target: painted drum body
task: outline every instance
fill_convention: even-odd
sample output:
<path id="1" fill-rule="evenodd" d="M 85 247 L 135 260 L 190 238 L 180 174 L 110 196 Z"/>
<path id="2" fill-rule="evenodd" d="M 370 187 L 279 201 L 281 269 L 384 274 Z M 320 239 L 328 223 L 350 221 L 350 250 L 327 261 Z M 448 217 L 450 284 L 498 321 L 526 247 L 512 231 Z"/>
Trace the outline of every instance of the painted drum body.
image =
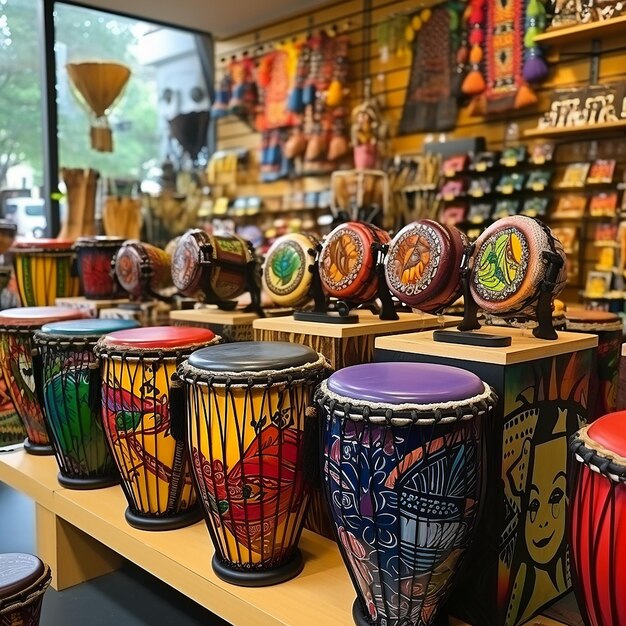
<path id="1" fill-rule="evenodd" d="M 147 243 L 131 240 L 124 243 L 116 254 L 114 264 L 116 277 L 123 289 L 135 298 L 142 297 L 172 286 L 170 269 L 171 258 L 164 250 Z"/>
<path id="2" fill-rule="evenodd" d="M 122 237 L 95 236 L 78 238 L 75 244 L 79 277 L 83 294 L 87 299 L 113 299 L 121 297 L 124 293 L 116 278 L 113 268 L 113 260 L 124 242 Z"/>
<path id="3" fill-rule="evenodd" d="M 376 298 L 378 287 L 378 278 L 376 274 L 377 255 L 372 249 L 373 244 L 389 244 L 390 238 L 386 232 L 372 225 L 359 222 L 347 222 L 334 229 L 325 239 L 319 258 L 319 269 L 323 289 L 329 296 L 356 303 L 366 303 Z"/>
<path id="4" fill-rule="evenodd" d="M 570 447 L 579 463 L 574 476 L 574 492 L 571 513 L 571 531 L 570 544 L 576 576 L 575 582 L 578 604 L 589 626 L 616 626 L 626 623 L 626 597 L 624 590 L 626 583 L 626 570 L 623 566 L 626 555 L 626 439 L 626 411 L 609 414 L 582 428 L 572 440 Z"/>
<path id="5" fill-rule="evenodd" d="M 104 432 L 122 480 L 122 485 L 129 507 L 126 512 L 126 520 L 134 527 L 149 530 L 168 530 L 187 525 L 198 520 L 199 516 L 195 508 L 196 498 L 191 481 L 189 458 L 183 445 L 174 440 L 171 432 L 170 395 L 171 378 L 181 360 L 197 349 L 220 341 L 209 329 L 164 326 L 126 330 L 107 334 L 96 344 L 95 352 L 101 362 L 102 390 L 102 416 Z"/>
<path id="6" fill-rule="evenodd" d="M 25 445 L 27 451 L 34 454 L 54 454 L 50 444 L 41 406 L 36 394 L 32 352 L 34 348 L 33 335 L 44 324 L 56 321 L 80 319 L 85 315 L 80 311 L 59 307 L 25 307 L 0 311 L 0 367 L 12 401 L 28 435 Z"/>
<path id="7" fill-rule="evenodd" d="M 547 264 L 543 257 L 543 252 L 553 252 L 562 258 L 563 262 L 552 296 L 556 298 L 565 286 L 567 275 L 567 260 L 561 244 L 546 225 L 533 218 L 519 215 L 500 219 L 486 229 L 477 240 L 470 282 L 471 293 L 479 308 L 488 313 L 502 316 L 518 313 L 533 313 L 535 303 L 539 295 L 542 282 L 546 275 Z"/>
<path id="8" fill-rule="evenodd" d="M 315 250 L 319 242 L 314 236 L 303 233 L 290 233 L 276 239 L 267 252 L 263 270 L 263 286 L 272 299 L 278 306 L 293 307 L 301 307 L 311 299 L 312 275 L 310 267 L 314 261 Z"/>
<path id="9" fill-rule="evenodd" d="M 409 224 L 399 231 L 390 243 L 385 262 L 385 274 L 388 287 L 397 298 L 409 306 L 430 313 L 435 313 L 449 306 L 461 295 L 461 262 L 464 250 L 468 243 L 467 237 L 456 228 L 442 225 L 432 220 L 423 219 Z"/>
<path id="10" fill-rule="evenodd" d="M 76 489 L 88 489 L 105 487 L 119 483 L 119 474 L 107 446 L 102 424 L 100 405 L 100 378 L 93 350 L 98 339 L 106 333 L 137 327 L 138 323 L 131 320 L 101 319 L 82 319 L 45 324 L 33 337 L 38 349 L 40 362 L 40 379 L 35 383 L 40 385 L 45 407 L 44 417 L 60 471 L 58 479 L 64 487 Z"/>
<path id="11" fill-rule="evenodd" d="M 194 473 L 208 528 L 216 550 L 213 567 L 219 577 L 236 585 L 255 586 L 274 584 L 287 580 L 300 573 L 303 563 L 297 545 L 304 521 L 309 495 L 303 471 L 305 410 L 312 404 L 314 387 L 326 373 L 325 358 L 308 347 L 284 342 L 241 342 L 211 347 L 195 352 L 177 370 L 185 384 L 186 428 L 182 428 L 193 463 Z"/>
<path id="12" fill-rule="evenodd" d="M 59 297 L 74 297 L 79 295 L 80 287 L 78 278 L 73 275 L 73 266 L 75 258 L 75 253 L 72 248 L 73 242 L 67 240 L 47 239 L 36 239 L 15 242 L 12 248 L 14 268 L 20 297 L 23 306 L 53 306 Z"/>
<path id="13" fill-rule="evenodd" d="M 482 415 L 495 405 L 496 399 L 491 389 L 472 373 L 450 366 L 415 363 L 374 363 L 348 367 L 336 372 L 319 386 L 316 397 L 323 422 L 323 446 L 322 469 L 325 492 L 337 533 L 341 553 L 357 593 L 353 614 L 357 625 L 398 626 L 417 624 L 428 626 L 433 624 L 450 591 L 454 575 L 471 540 L 480 502 L 482 486 Z"/>
<path id="14" fill-rule="evenodd" d="M 245 292 L 247 287 L 248 264 L 252 259 L 250 244 L 244 239 L 235 234 L 210 235 L 199 228 L 186 233 L 180 237 L 173 256 L 171 272 L 174 285 L 182 294 L 191 297 L 202 291 L 206 302 L 233 300 Z"/>

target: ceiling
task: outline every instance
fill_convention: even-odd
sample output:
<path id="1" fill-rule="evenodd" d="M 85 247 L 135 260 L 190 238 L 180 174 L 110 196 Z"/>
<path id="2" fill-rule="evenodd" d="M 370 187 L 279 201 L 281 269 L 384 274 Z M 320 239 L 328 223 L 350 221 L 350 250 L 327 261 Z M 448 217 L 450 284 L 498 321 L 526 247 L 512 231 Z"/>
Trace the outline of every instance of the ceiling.
<path id="1" fill-rule="evenodd" d="M 109 11 L 134 16 L 148 21 L 152 20 L 194 29 L 211 32 L 219 39 L 251 30 L 328 3 L 329 0 L 172 0 L 80 0 L 81 4 Z"/>

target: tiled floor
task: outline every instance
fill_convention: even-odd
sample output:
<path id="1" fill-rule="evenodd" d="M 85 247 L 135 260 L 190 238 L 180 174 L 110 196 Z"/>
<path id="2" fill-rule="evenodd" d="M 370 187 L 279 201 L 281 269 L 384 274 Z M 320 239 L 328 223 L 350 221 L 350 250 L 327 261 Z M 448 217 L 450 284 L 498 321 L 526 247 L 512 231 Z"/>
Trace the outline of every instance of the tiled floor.
<path id="1" fill-rule="evenodd" d="M 123 568 L 111 574 L 60 592 L 49 589 L 45 594 L 41 626 L 228 626 L 227 622 L 220 619 L 139 568 L 127 563 Z M 35 552 L 34 505 L 28 498 L 0 483 L 0 552 Z"/>

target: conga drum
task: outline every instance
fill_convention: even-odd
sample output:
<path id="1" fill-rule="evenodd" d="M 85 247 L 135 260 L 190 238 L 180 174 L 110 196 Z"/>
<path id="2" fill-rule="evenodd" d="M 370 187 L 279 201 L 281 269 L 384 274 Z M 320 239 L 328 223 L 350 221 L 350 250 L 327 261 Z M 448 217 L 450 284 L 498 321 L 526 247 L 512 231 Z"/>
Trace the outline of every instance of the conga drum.
<path id="1" fill-rule="evenodd" d="M 619 380 L 619 371 L 623 333 L 623 322 L 617 314 L 601 311 L 578 309 L 567 309 L 566 316 L 566 327 L 568 331 L 594 334 L 598 336 L 597 367 L 591 370 L 589 422 L 605 414 L 617 411 L 617 392 Z"/>
<path id="2" fill-rule="evenodd" d="M 561 244 L 546 225 L 531 217 L 517 215 L 498 220 L 486 229 L 476 241 L 475 253 L 470 281 L 471 293 L 478 307 L 487 313 L 500 316 L 508 316 L 521 313 L 533 315 L 549 266 L 543 253 L 549 253 L 561 258 L 562 266 L 558 274 L 552 295 L 553 299 L 561 292 L 565 285 L 567 277 L 567 259 Z"/>
<path id="3" fill-rule="evenodd" d="M 51 581 L 51 569 L 35 556 L 21 553 L 6 553 L 0 555 L 0 626 L 39 626 L 43 597 Z"/>
<path id="4" fill-rule="evenodd" d="M 311 294 L 313 275 L 311 267 L 315 259 L 316 248 L 319 244 L 318 240 L 312 235 L 304 233 L 290 233 L 278 238 L 269 248 L 265 257 L 263 272 L 263 287 L 277 306 L 299 308 L 311 300 Z"/>
<path id="5" fill-rule="evenodd" d="M 461 261 L 468 242 L 467 238 L 458 228 L 442 225 L 432 220 L 424 219 L 409 224 L 399 231 L 390 244 L 385 260 L 385 277 L 390 291 L 402 302 L 413 308 L 429 313 L 436 313 L 451 305 L 461 294 Z"/>
<path id="6" fill-rule="evenodd" d="M 110 486 L 119 482 L 119 474 L 108 448 L 102 425 L 100 402 L 100 376 L 93 350 L 98 339 L 105 334 L 138 327 L 138 323 L 132 320 L 90 319 L 46 323 L 33 337 L 39 353 L 35 358 L 35 382 L 45 407 L 44 417 L 59 468 L 58 480 L 62 486 L 72 489 L 92 489 Z"/>
<path id="7" fill-rule="evenodd" d="M 432 625 L 445 602 L 472 536 L 479 508 L 483 481 L 482 416 L 495 405 L 496 399 L 492 389 L 472 373 L 451 366 L 415 363 L 373 363 L 347 367 L 334 373 L 318 387 L 316 398 L 322 417 L 322 469 L 325 492 L 337 534 L 340 551 L 357 593 L 352 615 L 356 624 L 381 626 Z"/>
<path id="8" fill-rule="evenodd" d="M 73 320 L 85 317 L 84 313 L 77 310 L 59 307 L 25 307 L 0 311 L 0 368 L 11 398 L 27 434 L 24 446 L 28 453 L 40 455 L 50 455 L 54 453 L 50 444 L 41 406 L 36 391 L 33 366 L 34 333 L 47 323 L 66 320 Z"/>
<path id="9" fill-rule="evenodd" d="M 184 295 L 192 297 L 202 292 L 205 302 L 216 302 L 233 300 L 243 294 L 247 288 L 248 264 L 253 258 L 250 243 L 237 235 L 231 234 L 211 235 L 200 229 L 194 229 L 181 236 L 176 247 L 172 260 L 171 274 L 174 285 Z"/>
<path id="10" fill-rule="evenodd" d="M 296 576 L 303 568 L 302 557 L 297 547 L 308 503 L 308 491 L 303 472 L 305 410 L 312 405 L 314 388 L 326 372 L 325 358 L 308 347 L 284 342 L 241 342 L 216 346 L 194 352 L 177 370 L 185 385 L 186 423 L 182 428 L 192 460 L 195 480 L 215 550 L 213 569 L 220 578 L 230 583 L 243 586 L 259 586 L 276 584 Z"/>
<path id="11" fill-rule="evenodd" d="M 123 292 L 117 280 L 113 270 L 113 260 L 124 242 L 123 237 L 97 236 L 91 237 L 80 237 L 75 244 L 77 259 L 78 273 L 83 294 L 87 299 L 114 299 L 122 296 Z"/>
<path id="12" fill-rule="evenodd" d="M 571 508 L 571 532 L 570 543 L 575 574 L 575 587 L 579 605 L 590 626 L 620 626 L 626 623 L 626 570 L 622 557 L 626 558 L 626 445 L 626 411 L 609 414 L 582 428 L 572 439 L 570 446 L 578 462 L 573 478 L 573 504 Z"/>
<path id="13" fill-rule="evenodd" d="M 117 279 L 124 290 L 134 298 L 138 298 L 155 295 L 161 290 L 172 286 L 170 267 L 171 258 L 165 251 L 153 245 L 133 240 L 124 242 L 115 256 L 114 268 Z"/>
<path id="14" fill-rule="evenodd" d="M 105 435 L 121 477 L 121 484 L 127 500 L 126 520 L 133 527 L 146 530 L 171 530 L 199 521 L 201 515 L 196 505 L 196 496 L 192 485 L 189 460 L 184 443 L 175 440 L 171 433 L 170 394 L 170 382 L 178 364 L 195 350 L 219 342 L 218 338 L 209 329 L 164 326 L 132 329 L 106 334 L 96 345 L 94 350 L 101 362 L 102 392 L 102 418 Z"/>
<path id="15" fill-rule="evenodd" d="M 14 266 L 20 298 L 23 306 L 47 306 L 54 305 L 57 298 L 78 296 L 80 287 L 78 278 L 74 275 L 73 270 L 75 255 L 72 242 L 68 240 L 52 239 L 35 239 L 15 242 L 12 248 Z"/>
<path id="16" fill-rule="evenodd" d="M 386 232 L 370 224 L 358 222 L 348 222 L 335 228 L 325 240 L 319 258 L 319 270 L 323 289 L 330 296 L 340 300 L 360 304 L 369 302 L 377 298 L 378 286 L 378 278 L 376 272 L 378 257 L 374 247 L 390 243 L 390 237 Z"/>

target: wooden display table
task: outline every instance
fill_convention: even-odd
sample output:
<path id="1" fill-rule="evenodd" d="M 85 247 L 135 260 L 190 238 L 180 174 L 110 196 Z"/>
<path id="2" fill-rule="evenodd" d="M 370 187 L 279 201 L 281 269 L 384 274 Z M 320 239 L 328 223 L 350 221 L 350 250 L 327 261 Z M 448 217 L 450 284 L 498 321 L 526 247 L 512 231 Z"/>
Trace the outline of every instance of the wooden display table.
<path id="1" fill-rule="evenodd" d="M 126 304 L 131 301 L 128 299 L 106 299 L 98 300 L 88 299 L 84 297 L 69 297 L 65 298 L 57 298 L 55 302 L 56 306 L 72 308 L 87 312 L 92 317 L 99 317 L 102 310 L 116 307 L 121 304 Z"/>
<path id="2" fill-rule="evenodd" d="M 117 306 L 113 308 L 105 308 L 100 310 L 100 317 L 108 319 L 123 319 L 134 320 L 143 326 L 148 326 L 167 325 L 169 322 L 169 315 L 171 311 L 171 306 L 164 302 L 155 300 L 151 301 L 138 303 L 134 306 L 130 307 L 130 301 L 126 301 L 129 306 Z"/>
<path id="3" fill-rule="evenodd" d="M 318 624 L 331 624 L 335 626 L 353 626 L 351 611 L 355 593 L 335 543 L 305 530 L 299 543 L 305 559 L 305 569 L 298 577 L 280 585 L 255 589 L 232 586 L 217 578 L 209 565 L 214 551 L 204 522 L 177 531 L 149 532 L 133 529 L 124 520 L 126 501 L 119 486 L 91 491 L 76 491 L 64 489 L 56 481 L 57 469 L 53 457 L 35 457 L 20 451 L 0 455 L 0 480 L 32 497 L 37 503 L 38 554 L 53 568 L 53 588 L 60 590 L 111 571 L 121 564 L 120 555 L 156 576 L 182 593 L 236 626 L 314 626 Z M 540 618 L 530 621 L 528 626 L 562 626 L 559 622 Z M 468 626 L 457 620 L 451 620 L 451 626 Z M 3 510 L 0 515 L 11 514 Z"/>
<path id="4" fill-rule="evenodd" d="M 351 365 L 373 361 L 375 338 L 382 336 L 452 326 L 460 323 L 460 318 L 444 316 L 439 317 L 427 314 L 399 313 L 400 320 L 382 320 L 369 311 L 358 311 L 359 322 L 350 324 L 319 323 L 295 320 L 292 316 L 273 318 L 256 319 L 253 324 L 255 341 L 285 341 L 307 345 L 325 356 L 333 369 L 338 369 Z"/>
<path id="5" fill-rule="evenodd" d="M 239 311 L 224 311 L 217 308 L 201 308 L 192 310 L 170 311 L 170 320 L 172 324 L 182 326 L 193 326 L 207 328 L 222 337 L 224 341 L 232 342 L 252 340 L 252 324 L 258 318 L 257 314 Z"/>
<path id="6" fill-rule="evenodd" d="M 455 366 L 472 371 L 494 388 L 499 398 L 498 405 L 484 423 L 485 452 L 482 465 L 487 476 L 482 516 L 476 530 L 475 540 L 465 560 L 473 566 L 467 568 L 455 586 L 450 603 L 451 613 L 477 626 L 500 626 L 520 623 L 567 593 L 570 587 L 567 544 L 569 439 L 586 419 L 590 370 L 598 340 L 596 335 L 561 332 L 555 342 L 537 339 L 527 330 L 490 326 L 476 332 L 512 337 L 512 346 L 498 348 L 435 342 L 432 331 L 377 338 L 375 357 L 376 361 L 414 361 Z"/>

